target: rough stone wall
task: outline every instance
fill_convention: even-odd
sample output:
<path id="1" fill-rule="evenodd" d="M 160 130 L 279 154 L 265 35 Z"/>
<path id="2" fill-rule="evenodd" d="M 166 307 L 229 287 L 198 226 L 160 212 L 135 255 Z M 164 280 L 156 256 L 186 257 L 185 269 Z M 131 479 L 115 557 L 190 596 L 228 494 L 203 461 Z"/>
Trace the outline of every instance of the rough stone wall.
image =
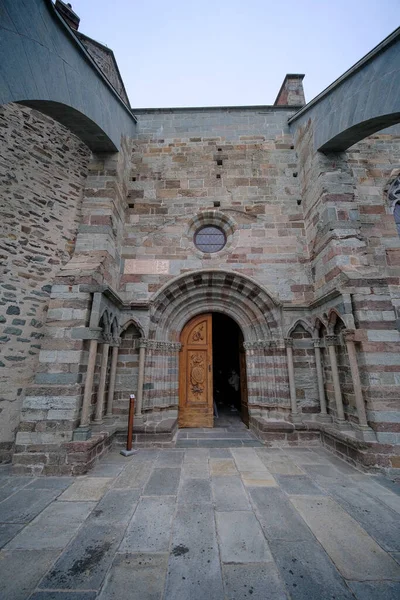
<path id="1" fill-rule="evenodd" d="M 0 307 L 0 339 L 2 343 L 0 363 L 0 455 L 3 448 L 6 457 L 10 444 L 14 439 L 25 391 L 31 382 L 38 366 L 38 359 L 52 280 L 59 268 L 69 260 L 73 250 L 80 216 L 82 195 L 90 152 L 82 142 L 62 126 L 38 112 L 11 104 L 0 108 L 0 141 L 1 253 L 2 269 Z M 71 316 L 75 310 L 70 307 Z"/>
<path id="2" fill-rule="evenodd" d="M 297 175 L 297 162 L 292 139 L 285 124 L 291 111 L 267 108 L 263 110 L 174 111 L 138 113 L 138 138 L 134 143 L 126 229 L 122 256 L 125 260 L 125 270 L 120 283 L 125 300 L 146 301 L 167 281 L 184 272 L 204 268 L 226 268 L 252 277 L 283 301 L 306 302 L 312 299 L 312 285 L 305 266 L 307 258 L 302 211 L 297 202 L 300 197 Z M 228 237 L 226 248 L 215 254 L 206 255 L 195 248 L 193 241 L 194 230 L 190 224 L 192 219 L 206 210 L 215 211 L 233 220 L 236 231 Z"/>

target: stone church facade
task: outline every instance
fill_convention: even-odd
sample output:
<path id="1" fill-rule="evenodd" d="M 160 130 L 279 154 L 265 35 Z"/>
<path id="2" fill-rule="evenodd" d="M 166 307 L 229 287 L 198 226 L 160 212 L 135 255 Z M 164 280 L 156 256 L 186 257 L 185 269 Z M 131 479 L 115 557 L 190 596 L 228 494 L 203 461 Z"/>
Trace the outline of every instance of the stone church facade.
<path id="1" fill-rule="evenodd" d="M 314 123 L 308 116 L 300 74 L 286 76 L 273 106 L 132 110 L 136 118 L 136 135 L 123 136 L 119 152 L 93 153 L 73 132 L 40 111 L 13 103 L 0 107 L 0 167 L 2 219 L 1 340 L 0 459 L 13 462 L 16 472 L 42 474 L 84 474 L 107 448 L 126 433 L 129 395 L 136 394 L 134 444 L 171 446 L 178 427 L 213 427 L 219 374 L 223 369 L 214 348 L 234 362 L 240 382 L 238 415 L 267 446 L 321 444 L 359 467 L 398 475 L 400 467 L 400 240 L 396 225 L 396 207 L 400 197 L 400 132 L 395 126 L 366 137 L 343 152 L 317 152 L 313 144 Z M 127 104 L 127 96 L 111 51 L 76 31 L 79 22 L 67 5 L 57 1 L 58 10 Z"/>

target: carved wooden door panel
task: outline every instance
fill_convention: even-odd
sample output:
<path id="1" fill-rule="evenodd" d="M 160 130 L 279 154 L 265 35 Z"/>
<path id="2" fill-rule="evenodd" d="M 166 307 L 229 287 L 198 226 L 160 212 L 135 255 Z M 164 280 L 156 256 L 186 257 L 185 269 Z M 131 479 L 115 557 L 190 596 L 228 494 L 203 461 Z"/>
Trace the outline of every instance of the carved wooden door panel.
<path id="1" fill-rule="evenodd" d="M 212 314 L 203 314 L 191 320 L 184 328 L 181 335 L 182 350 L 180 356 L 180 380 L 179 403 L 179 427 L 213 427 L 213 384 L 212 361 Z"/>

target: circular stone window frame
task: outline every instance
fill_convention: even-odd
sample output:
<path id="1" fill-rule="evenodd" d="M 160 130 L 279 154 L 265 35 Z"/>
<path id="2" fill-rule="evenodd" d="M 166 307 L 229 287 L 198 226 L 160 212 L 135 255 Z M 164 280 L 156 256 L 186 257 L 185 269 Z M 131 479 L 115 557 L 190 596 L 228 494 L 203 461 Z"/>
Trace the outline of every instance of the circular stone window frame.
<path id="1" fill-rule="evenodd" d="M 185 249 L 191 248 L 194 254 L 201 259 L 208 258 L 212 259 L 221 257 L 228 254 L 237 246 L 239 235 L 238 226 L 234 219 L 221 211 L 215 210 L 206 210 L 197 214 L 189 221 L 186 236 Z M 213 226 L 218 228 L 224 233 L 226 242 L 223 248 L 215 253 L 204 252 L 198 248 L 195 243 L 195 235 L 202 227 Z"/>

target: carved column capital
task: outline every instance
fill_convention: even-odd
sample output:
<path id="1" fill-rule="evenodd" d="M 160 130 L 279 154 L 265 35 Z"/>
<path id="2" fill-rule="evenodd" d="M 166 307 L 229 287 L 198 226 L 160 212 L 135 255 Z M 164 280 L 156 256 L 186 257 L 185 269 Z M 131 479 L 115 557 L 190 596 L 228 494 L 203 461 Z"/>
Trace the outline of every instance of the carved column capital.
<path id="1" fill-rule="evenodd" d="M 285 347 L 288 348 L 293 348 L 294 342 L 293 338 L 286 338 L 284 339 Z"/>
<path id="2" fill-rule="evenodd" d="M 342 333 L 344 341 L 347 342 L 351 342 L 355 343 L 357 341 L 356 336 L 357 338 L 357 334 L 355 330 L 349 329 L 344 329 Z"/>
<path id="3" fill-rule="evenodd" d="M 325 336 L 326 345 L 329 346 L 334 346 L 338 345 L 338 339 L 336 335 L 330 334 Z"/>
<path id="4" fill-rule="evenodd" d="M 321 348 L 322 342 L 321 338 L 313 338 L 313 342 L 314 348 Z"/>

